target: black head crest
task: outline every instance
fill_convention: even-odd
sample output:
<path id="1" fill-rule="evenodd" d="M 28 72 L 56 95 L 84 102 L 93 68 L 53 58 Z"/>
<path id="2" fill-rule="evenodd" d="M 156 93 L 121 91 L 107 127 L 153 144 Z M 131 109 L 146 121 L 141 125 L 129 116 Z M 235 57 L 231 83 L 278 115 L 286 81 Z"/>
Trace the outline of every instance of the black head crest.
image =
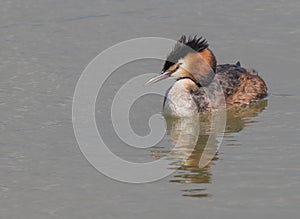
<path id="1" fill-rule="evenodd" d="M 165 71 L 171 66 L 175 63 L 181 58 L 185 57 L 188 53 L 193 52 L 200 52 L 207 48 L 208 48 L 209 44 L 207 42 L 203 37 L 198 37 L 196 34 L 193 38 L 192 36 L 187 37 L 184 35 L 182 35 L 175 45 L 173 50 L 171 52 L 167 57 L 167 59 L 162 70 Z"/>

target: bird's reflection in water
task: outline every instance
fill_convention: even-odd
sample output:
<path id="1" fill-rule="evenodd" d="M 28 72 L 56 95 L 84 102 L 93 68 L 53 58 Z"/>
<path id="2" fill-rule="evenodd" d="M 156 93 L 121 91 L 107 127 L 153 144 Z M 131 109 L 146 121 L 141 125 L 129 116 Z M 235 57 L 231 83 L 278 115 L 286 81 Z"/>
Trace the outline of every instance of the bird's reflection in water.
<path id="1" fill-rule="evenodd" d="M 154 146 L 151 150 L 152 159 L 158 159 L 164 156 L 170 160 L 170 168 L 177 169 L 170 181 L 171 183 L 190 184 L 189 188 L 182 190 L 183 196 L 196 197 L 205 197 L 210 196 L 205 187 L 205 184 L 209 184 L 211 181 L 211 172 L 210 167 L 215 164 L 218 159 L 218 155 L 216 153 L 219 143 L 217 137 L 212 135 L 211 126 L 211 115 L 205 115 L 200 117 L 182 118 L 177 118 L 165 117 L 167 125 L 167 134 L 172 145 L 176 145 L 172 151 L 160 146 Z M 268 103 L 266 99 L 243 107 L 229 109 L 227 112 L 226 126 L 225 131 L 226 135 L 230 137 L 230 133 L 236 133 L 241 131 L 247 124 L 255 122 L 253 118 L 255 117 L 266 108 Z"/>

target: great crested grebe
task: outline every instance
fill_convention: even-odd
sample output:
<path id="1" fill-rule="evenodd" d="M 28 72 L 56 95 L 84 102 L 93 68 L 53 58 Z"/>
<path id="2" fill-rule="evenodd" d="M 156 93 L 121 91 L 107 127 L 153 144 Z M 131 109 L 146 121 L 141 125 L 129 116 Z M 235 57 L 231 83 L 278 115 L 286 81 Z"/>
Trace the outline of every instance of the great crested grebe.
<path id="1" fill-rule="evenodd" d="M 241 66 L 239 62 L 235 64 L 226 64 L 218 65 L 214 54 L 208 47 L 209 45 L 205 39 L 201 37 L 187 37 L 183 35 L 178 41 L 172 51 L 167 57 L 160 75 L 149 80 L 147 84 L 155 83 L 163 79 L 171 77 L 175 78 L 176 82 L 167 90 L 163 106 L 163 113 L 176 116 L 189 116 L 198 113 L 209 111 L 213 103 L 218 98 L 214 98 L 220 90 L 217 85 L 220 85 L 223 91 L 222 95 L 225 97 L 226 107 L 240 106 L 249 104 L 267 96 L 267 87 L 264 81 L 258 75 L 256 71 L 252 70 L 247 70 Z M 214 89 L 211 96 L 209 98 L 205 90 L 210 87 Z"/>

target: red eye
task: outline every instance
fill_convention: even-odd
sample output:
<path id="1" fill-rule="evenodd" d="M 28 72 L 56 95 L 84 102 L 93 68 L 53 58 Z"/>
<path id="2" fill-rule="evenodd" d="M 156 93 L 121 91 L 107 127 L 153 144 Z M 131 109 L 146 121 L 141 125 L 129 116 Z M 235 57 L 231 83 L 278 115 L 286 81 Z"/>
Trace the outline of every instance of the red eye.
<path id="1" fill-rule="evenodd" d="M 175 70 L 177 70 L 181 67 L 179 66 L 182 65 L 182 63 L 179 63 L 176 68 Z"/>

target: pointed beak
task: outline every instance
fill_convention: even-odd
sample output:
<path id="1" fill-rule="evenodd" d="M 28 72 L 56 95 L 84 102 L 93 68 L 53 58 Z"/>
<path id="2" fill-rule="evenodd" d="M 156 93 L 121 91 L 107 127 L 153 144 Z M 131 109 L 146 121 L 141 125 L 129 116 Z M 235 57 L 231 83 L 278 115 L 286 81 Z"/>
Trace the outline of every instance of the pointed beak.
<path id="1" fill-rule="evenodd" d="M 171 77 L 169 76 L 173 73 L 171 72 L 162 72 L 162 73 L 152 78 L 147 82 L 145 83 L 146 85 L 151 84 L 153 84 L 166 78 Z"/>

